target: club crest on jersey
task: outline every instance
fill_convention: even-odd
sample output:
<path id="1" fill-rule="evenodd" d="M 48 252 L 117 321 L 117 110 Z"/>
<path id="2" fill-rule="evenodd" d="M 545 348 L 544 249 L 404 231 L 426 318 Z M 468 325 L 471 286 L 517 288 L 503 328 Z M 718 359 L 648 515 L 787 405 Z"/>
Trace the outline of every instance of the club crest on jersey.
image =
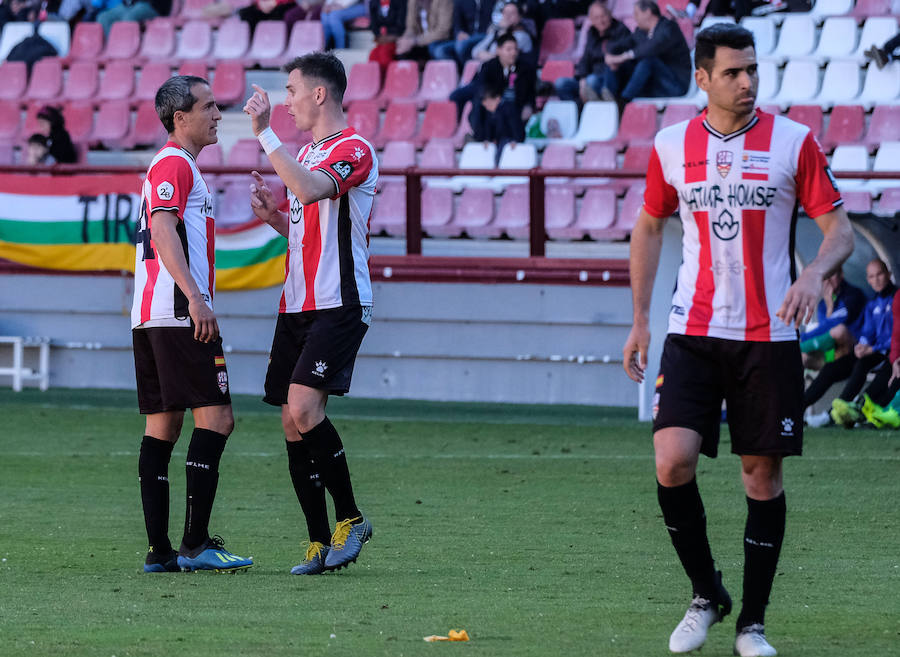
<path id="1" fill-rule="evenodd" d="M 354 151 L 353 156 L 352 156 L 354 160 L 358 162 L 362 159 L 365 154 L 365 152 L 362 148 L 357 146 Z"/>
<path id="2" fill-rule="evenodd" d="M 166 201 L 171 200 L 174 194 L 174 186 L 170 182 L 166 181 L 159 184 L 156 189 L 158 197 L 162 200 Z"/>
<path id="3" fill-rule="evenodd" d="M 712 222 L 712 227 L 715 234 L 720 240 L 727 241 L 734 239 L 739 232 L 740 224 L 731 212 L 726 209 L 721 212 L 718 218 Z"/>
<path id="4" fill-rule="evenodd" d="M 716 156 L 716 164 L 718 173 L 722 178 L 726 178 L 730 172 L 733 162 L 734 154 L 730 151 L 719 151 Z"/>
<path id="5" fill-rule="evenodd" d="M 218 386 L 222 394 L 227 393 L 228 389 L 228 376 L 226 371 L 222 370 L 217 373 Z"/>
<path id="6" fill-rule="evenodd" d="M 350 162 L 344 161 L 339 161 L 330 165 L 332 170 L 340 177 L 342 181 L 346 181 L 353 172 L 353 167 Z"/>
<path id="7" fill-rule="evenodd" d="M 294 196 L 292 199 L 290 206 L 290 219 L 291 223 L 297 224 L 302 220 L 303 216 L 303 207 L 301 203 L 298 198 Z"/>

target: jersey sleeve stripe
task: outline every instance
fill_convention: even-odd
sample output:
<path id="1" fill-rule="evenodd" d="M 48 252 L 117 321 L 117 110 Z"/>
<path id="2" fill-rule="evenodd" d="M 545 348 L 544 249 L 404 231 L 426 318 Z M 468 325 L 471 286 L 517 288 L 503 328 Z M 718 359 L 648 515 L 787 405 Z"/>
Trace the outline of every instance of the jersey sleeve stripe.
<path id="1" fill-rule="evenodd" d="M 335 186 L 335 195 L 339 195 L 341 193 L 340 184 L 336 177 L 328 171 L 326 167 L 316 168 L 315 170 L 326 174 L 331 179 Z"/>

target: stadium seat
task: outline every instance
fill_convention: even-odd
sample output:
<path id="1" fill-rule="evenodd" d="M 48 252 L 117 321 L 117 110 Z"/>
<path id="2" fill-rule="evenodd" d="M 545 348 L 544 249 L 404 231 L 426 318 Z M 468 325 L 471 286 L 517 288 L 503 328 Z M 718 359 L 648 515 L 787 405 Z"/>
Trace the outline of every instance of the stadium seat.
<path id="1" fill-rule="evenodd" d="M 867 148 L 860 144 L 837 145 L 831 157 L 830 164 L 833 171 L 837 172 L 844 171 L 869 171 L 869 158 Z M 867 181 L 863 179 L 838 179 L 839 186 L 842 191 L 847 190 L 860 189 L 867 190 Z"/>
<path id="2" fill-rule="evenodd" d="M 860 82 L 860 69 L 855 59 L 842 58 L 844 59 L 833 59 L 827 64 L 823 78 L 821 88 L 814 101 L 827 109 L 836 103 L 846 103 L 853 100 L 859 95 L 861 87 Z"/>
<path id="3" fill-rule="evenodd" d="M 890 187 L 882 190 L 878 203 L 874 211 L 875 214 L 881 216 L 893 216 L 900 213 L 900 187 Z"/>
<path id="4" fill-rule="evenodd" d="M 900 171 L 900 141 L 886 141 L 881 144 L 875 154 L 872 170 L 882 172 L 895 172 Z M 876 180 L 872 183 L 883 185 L 886 181 L 877 182 Z"/>
<path id="5" fill-rule="evenodd" d="M 69 102 L 64 105 L 62 111 L 66 128 L 72 140 L 76 144 L 83 144 L 89 141 L 93 132 L 94 112 L 92 104 L 83 100 L 73 102 Z"/>
<path id="6" fill-rule="evenodd" d="M 453 222 L 456 226 L 470 236 L 488 236 L 491 232 L 489 226 L 494 218 L 494 193 L 492 189 L 479 187 L 466 187 L 463 191 L 458 204 Z"/>
<path id="7" fill-rule="evenodd" d="M 765 16 L 746 16 L 741 20 L 740 25 L 754 34 L 755 44 L 755 48 L 757 56 L 765 56 L 771 54 L 776 45 L 776 32 L 777 30 L 775 22 L 771 17 Z"/>
<path id="8" fill-rule="evenodd" d="M 287 38 L 287 27 L 283 21 L 273 20 L 266 20 L 258 23 L 253 33 L 250 49 L 245 59 L 254 61 L 264 67 L 280 66 L 285 62 L 282 55 L 285 51 Z"/>
<path id="9" fill-rule="evenodd" d="M 245 56 L 249 47 L 250 39 L 250 32 L 248 24 L 236 17 L 224 20 L 217 31 L 213 48 L 212 59 L 216 61 L 224 59 L 239 59 Z"/>
<path id="10" fill-rule="evenodd" d="M 98 100 L 102 101 L 129 98 L 134 94 L 135 84 L 135 77 L 133 65 L 131 60 L 111 60 L 105 65 L 98 92 Z"/>
<path id="11" fill-rule="evenodd" d="M 583 198 L 574 224 L 568 228 L 561 231 L 552 231 L 551 236 L 555 233 L 570 239 L 579 239 L 585 236 L 600 240 L 621 239 L 625 237 L 624 232 L 614 228 L 617 212 L 617 201 L 615 189 L 610 187 L 592 187 L 587 189 Z"/>
<path id="12" fill-rule="evenodd" d="M 354 128 L 358 133 L 368 140 L 372 141 L 378 132 L 379 126 L 379 113 L 378 102 L 375 100 L 357 100 L 350 105 L 347 111 L 347 116 L 348 124 Z"/>
<path id="13" fill-rule="evenodd" d="M 628 170 L 635 170 L 640 171 L 642 175 L 646 173 L 653 147 L 652 143 L 631 143 L 625 151 L 622 169 Z"/>
<path id="14" fill-rule="evenodd" d="M 17 101 L 5 99 L 0 99 L 0 142 L 11 143 L 19 137 L 19 127 L 21 120 L 19 106 Z"/>
<path id="15" fill-rule="evenodd" d="M 140 58 L 149 60 L 166 59 L 172 57 L 175 51 L 175 26 L 170 18 L 155 18 L 146 23 L 145 29 L 139 53 Z"/>
<path id="16" fill-rule="evenodd" d="M 418 65 L 413 61 L 392 61 L 388 67 L 383 88 L 378 98 L 380 107 L 384 108 L 390 103 L 400 99 L 413 99 L 418 89 L 419 81 Z"/>
<path id="17" fill-rule="evenodd" d="M 871 214 L 873 206 L 871 194 L 868 190 L 847 190 L 841 189 L 841 195 L 846 211 L 851 214 Z M 839 189 L 842 186 L 842 180 L 838 180 Z"/>
<path id="18" fill-rule="evenodd" d="M 252 220 L 254 216 L 249 200 L 248 182 L 234 178 L 220 182 L 222 190 L 215 207 L 217 227 L 229 227 L 238 226 Z"/>
<path id="19" fill-rule="evenodd" d="M 801 56 L 811 55 L 816 45 L 816 29 L 814 20 L 810 16 L 803 14 L 787 14 L 782 24 L 777 45 L 770 56 L 783 61 L 789 61 Z"/>
<path id="20" fill-rule="evenodd" d="M 446 237 L 457 236 L 460 232 L 452 226 L 454 204 L 453 193 L 450 188 L 441 188 L 427 187 L 422 190 L 421 201 L 421 218 L 423 231 L 430 236 L 437 237 Z"/>
<path id="21" fill-rule="evenodd" d="M 140 23 L 133 21 L 118 21 L 113 24 L 110 30 L 105 49 L 102 55 L 101 59 L 105 61 L 119 59 L 134 60 L 138 53 L 141 43 Z"/>
<path id="22" fill-rule="evenodd" d="M 820 105 L 793 105 L 786 114 L 787 118 L 809 127 L 814 137 L 821 140 L 824 123 L 823 110 Z"/>
<path id="23" fill-rule="evenodd" d="M 453 137 L 454 146 L 459 149 L 461 149 L 472 134 L 472 130 L 470 122 L 468 120 L 472 106 L 472 102 L 467 102 L 464 107 L 455 133 Z"/>
<path id="24" fill-rule="evenodd" d="M 610 142 L 591 142 L 586 145 L 579 168 L 585 171 L 608 171 L 617 169 L 616 147 Z M 629 183 L 626 179 L 612 179 L 600 177 L 596 178 L 581 177 L 573 179 L 572 183 L 578 192 L 582 191 L 588 186 L 603 184 L 611 184 L 619 189 L 623 194 Z"/>
<path id="25" fill-rule="evenodd" d="M 831 111 L 827 128 L 822 138 L 822 145 L 827 152 L 834 150 L 836 146 L 848 144 L 858 144 L 862 141 L 865 124 L 865 112 L 863 107 L 859 105 L 837 105 Z"/>
<path id="26" fill-rule="evenodd" d="M 862 63 L 866 62 L 865 51 L 873 45 L 881 46 L 898 32 L 898 25 L 895 17 L 884 14 L 879 16 L 868 18 L 863 25 L 857 47 L 853 55 Z M 858 8 L 864 0 L 859 0 L 857 4 Z"/>
<path id="27" fill-rule="evenodd" d="M 813 56 L 820 63 L 824 63 L 833 58 L 853 56 L 857 43 L 857 26 L 855 18 L 843 16 L 835 16 L 826 19 L 821 30 L 819 42 Z"/>
<path id="28" fill-rule="evenodd" d="M 174 56 L 177 63 L 186 60 L 194 60 L 208 57 L 212 49 L 212 30 L 210 22 L 205 20 L 189 20 L 183 26 L 178 36 L 178 44 Z"/>
<path id="29" fill-rule="evenodd" d="M 60 96 L 62 89 L 62 67 L 60 58 L 44 58 L 34 63 L 29 82 L 24 98 L 31 101 L 48 101 L 55 100 Z"/>
<path id="30" fill-rule="evenodd" d="M 632 144 L 651 143 L 657 131 L 657 109 L 655 104 L 649 103 L 631 102 L 625 106 L 617 135 L 614 141 L 618 148 L 623 148 Z"/>
<path id="31" fill-rule="evenodd" d="M 222 148 L 220 144 L 216 143 L 206 146 L 201 150 L 196 159 L 198 167 L 203 171 L 207 167 L 218 167 L 223 165 L 224 161 Z"/>
<path id="32" fill-rule="evenodd" d="M 579 127 L 572 140 L 580 150 L 587 142 L 597 141 L 608 141 L 614 139 L 618 131 L 619 118 L 617 105 L 613 102 L 597 101 L 590 101 L 583 106 L 579 123 Z"/>
<path id="33" fill-rule="evenodd" d="M 27 70 L 25 62 L 19 61 L 4 61 L 0 63 L 0 79 L 4 80 L 0 88 L 0 100 L 17 100 L 22 98 L 27 88 Z"/>
<path id="34" fill-rule="evenodd" d="M 537 149 L 534 144 L 509 142 L 505 145 L 501 151 L 497 169 L 532 169 L 537 167 L 538 161 Z M 510 185 L 519 184 L 527 184 L 529 180 L 527 176 L 496 176 L 492 182 L 493 189 L 498 193 Z"/>
<path id="35" fill-rule="evenodd" d="M 23 142 L 31 135 L 39 130 L 37 115 L 40 110 L 46 103 L 41 102 L 33 102 L 28 104 L 26 108 L 24 121 L 19 134 L 19 141 Z"/>
<path id="36" fill-rule="evenodd" d="M 489 225 L 479 228 L 473 228 L 470 234 L 474 237 L 499 237 L 503 235 L 513 238 L 523 238 L 529 236 L 530 206 L 529 201 L 530 197 L 528 184 L 515 184 L 506 188 L 500 198 L 495 220 Z"/>
<path id="37" fill-rule="evenodd" d="M 406 223 L 406 192 L 405 185 L 400 183 L 389 183 L 375 196 L 373 212 L 370 225 L 371 234 L 377 234 L 383 232 L 395 236 L 405 235 Z"/>
<path id="38" fill-rule="evenodd" d="M 217 62 L 213 74 L 212 91 L 217 102 L 221 105 L 231 105 L 243 102 L 246 98 L 246 84 L 245 71 L 242 60 L 223 60 Z"/>
<path id="39" fill-rule="evenodd" d="M 841 16 L 851 11 L 854 5 L 854 0 L 816 0 L 811 10 L 810 14 L 818 23 L 823 17 L 827 21 L 828 17 L 837 16 Z"/>
<path id="40" fill-rule="evenodd" d="M 413 140 L 416 132 L 418 115 L 415 101 L 411 99 L 404 99 L 391 102 L 384 115 L 384 119 L 380 129 L 376 135 L 373 143 L 378 149 L 383 148 L 390 140 Z"/>
<path id="41" fill-rule="evenodd" d="M 260 166 L 260 154 L 262 150 L 259 142 L 255 139 L 238 139 L 231 147 L 228 152 L 226 159 L 227 166 L 245 168 L 249 171 Z"/>
<path id="42" fill-rule="evenodd" d="M 638 216 L 643 204 L 643 200 L 646 184 L 645 180 L 630 186 L 624 197 L 620 214 L 618 215 L 615 227 L 623 231 L 626 235 L 630 233 L 636 223 Z"/>
<path id="43" fill-rule="evenodd" d="M 571 18 L 551 18 L 545 22 L 541 36 L 539 55 L 539 65 L 543 66 L 546 61 L 552 56 L 556 58 L 565 58 L 573 49 L 575 45 L 575 23 Z"/>
<path id="44" fill-rule="evenodd" d="M 300 56 L 312 52 L 324 50 L 324 34 L 320 21 L 310 21 L 306 20 L 295 22 L 290 33 L 285 51 L 285 57 L 290 58 Z M 283 64 L 283 61 L 273 62 L 273 66 L 279 66 Z"/>
<path id="45" fill-rule="evenodd" d="M 270 126 L 282 141 L 289 141 L 291 142 L 299 140 L 299 132 L 293 117 L 289 115 L 287 109 L 284 105 L 279 103 L 273 106 L 270 121 Z"/>
<path id="46" fill-rule="evenodd" d="M 99 23 L 91 22 L 80 22 L 76 24 L 71 40 L 70 49 L 65 61 L 69 63 L 76 60 L 85 59 L 94 60 L 99 59 L 104 45 L 104 36 L 102 27 Z"/>
<path id="47" fill-rule="evenodd" d="M 127 140 L 131 126 L 131 116 L 128 100 L 121 99 L 108 101 L 101 104 L 95 118 L 94 130 L 91 136 L 91 141 L 98 142 L 109 148 L 116 148 L 130 145 Z"/>
<path id="48" fill-rule="evenodd" d="M 545 82 L 553 84 L 558 78 L 574 77 L 574 62 L 571 60 L 548 60 L 541 70 L 540 79 Z"/>
<path id="49" fill-rule="evenodd" d="M 2 26 L 2 34 L 0 34 L 0 61 L 6 60 L 10 50 L 24 39 L 32 35 L 34 31 L 34 26 L 31 22 L 19 21 L 11 21 Z"/>
<path id="50" fill-rule="evenodd" d="M 99 74 L 97 62 L 89 60 L 76 60 L 71 65 L 64 85 L 62 98 L 66 100 L 82 100 L 91 99 L 96 96 L 99 85 Z M 0 74 L 6 72 L 0 69 Z"/>
<path id="51" fill-rule="evenodd" d="M 757 103 L 772 103 L 779 90 L 779 71 L 775 60 L 763 58 L 758 61 L 759 83 L 757 99 Z M 706 105 L 706 94 L 703 92 L 698 92 L 698 97 L 702 93 L 703 103 L 698 105 L 702 107 Z"/>
<path id="52" fill-rule="evenodd" d="M 699 113 L 697 107 L 692 104 L 671 103 L 666 106 L 660 122 L 660 130 L 683 121 L 695 118 Z"/>
<path id="53" fill-rule="evenodd" d="M 439 139 L 435 138 L 428 141 L 423 148 L 420 158 L 420 167 L 434 169 L 452 169 L 456 168 L 456 162 L 454 145 L 451 139 Z"/>
<path id="54" fill-rule="evenodd" d="M 900 141 L 900 105 L 881 105 L 874 108 L 869 122 L 869 126 L 863 141 L 872 153 L 882 142 Z"/>
<path id="55" fill-rule="evenodd" d="M 9 142 L 0 141 L 0 165 L 10 165 L 15 164 L 15 154 L 13 144 Z M 3 137 L 0 134 L 0 139 Z"/>
<path id="56" fill-rule="evenodd" d="M 379 180 L 379 187 L 391 181 L 398 182 L 405 182 L 405 176 L 390 176 L 381 174 L 381 170 L 388 169 L 405 169 L 416 165 L 416 156 L 415 147 L 413 143 L 409 141 L 392 141 L 387 143 L 382 154 L 379 158 L 379 167 L 380 171 Z"/>
<path id="57" fill-rule="evenodd" d="M 870 19 L 870 17 L 881 17 L 890 15 L 892 11 L 891 0 L 856 0 L 855 5 L 848 14 L 857 19 Z"/>
<path id="58" fill-rule="evenodd" d="M 460 154 L 457 169 L 494 169 L 497 160 L 496 143 L 468 142 L 463 148 Z M 492 179 L 487 176 L 457 175 L 448 179 L 444 178 L 430 178 L 425 181 L 428 186 L 443 187 L 449 187 L 458 193 L 465 187 L 473 187 L 494 189 Z M 427 166 L 424 151 L 421 167 Z"/>
<path id="59" fill-rule="evenodd" d="M 344 107 L 349 107 L 351 103 L 361 100 L 370 100 L 376 98 L 380 89 L 380 69 L 378 63 L 373 61 L 367 61 L 354 63 L 349 72 L 347 88 L 343 98 Z"/>
<path id="60" fill-rule="evenodd" d="M 181 8 L 178 12 L 178 17 L 186 23 L 193 21 L 210 21 L 203 10 L 210 4 L 209 0 L 183 0 L 179 3 Z M 172 15 L 175 15 L 175 10 L 173 9 Z"/>
<path id="61" fill-rule="evenodd" d="M 139 101 L 155 99 L 156 93 L 160 86 L 171 77 L 171 66 L 167 60 L 151 60 L 144 65 L 140 70 L 135 93 L 135 99 Z"/>
<path id="62" fill-rule="evenodd" d="M 868 109 L 877 104 L 889 104 L 896 101 L 900 98 L 900 62 L 892 62 L 880 71 L 873 63 L 868 66 L 862 91 L 856 100 Z"/>
<path id="63" fill-rule="evenodd" d="M 735 23 L 735 20 L 733 16 L 723 16 L 705 15 L 700 25 L 700 30 L 704 29 L 714 24 L 719 23 Z"/>
<path id="64" fill-rule="evenodd" d="M 815 97 L 819 89 L 818 78 L 819 72 L 816 64 L 813 60 L 793 59 L 786 63 L 779 93 L 770 100 L 779 104 L 781 108 L 785 109 L 791 105 L 797 103 L 809 104 Z"/>
<path id="65" fill-rule="evenodd" d="M 209 80 L 209 72 L 206 60 L 185 60 L 180 65 L 178 69 L 178 75 L 191 75 L 200 77 Z"/>
<path id="66" fill-rule="evenodd" d="M 38 34 L 50 43 L 56 50 L 59 57 L 66 58 L 70 51 L 71 37 L 69 24 L 64 21 L 42 21 L 38 27 Z"/>
<path id="67" fill-rule="evenodd" d="M 463 85 L 467 84 L 473 80 L 475 76 L 479 71 L 481 66 L 481 62 L 477 60 L 468 60 L 464 65 L 462 73 L 458 84 Z"/>
<path id="68" fill-rule="evenodd" d="M 430 101 L 425 110 L 422 126 L 415 138 L 416 145 L 420 147 L 430 140 L 435 138 L 448 139 L 452 138 L 457 128 L 456 116 L 458 111 L 454 102 L 446 101 Z"/>
<path id="69" fill-rule="evenodd" d="M 578 126 L 578 111 L 576 101 L 566 100 L 548 100 L 544 106 L 540 114 L 540 125 L 542 132 L 546 135 L 549 133 L 551 120 L 555 120 L 558 124 L 561 138 L 568 139 L 574 137 Z"/>
<path id="70" fill-rule="evenodd" d="M 542 169 L 559 170 L 575 170 L 576 152 L 574 144 L 554 141 L 547 144 L 542 155 L 540 165 Z M 566 177 L 555 177 L 553 178 L 545 178 L 545 184 L 550 185 L 555 185 L 564 183 L 568 183 L 570 179 Z"/>
<path id="71" fill-rule="evenodd" d="M 545 188 L 545 234 L 551 239 L 561 239 L 559 231 L 563 231 L 575 222 L 575 195 L 572 187 L 568 185 L 550 185 Z"/>
<path id="72" fill-rule="evenodd" d="M 424 108 L 430 101 L 444 101 L 448 99 L 451 92 L 455 90 L 458 84 L 458 72 L 456 63 L 451 60 L 432 60 L 425 63 L 420 89 L 416 95 L 416 100 L 420 108 Z"/>

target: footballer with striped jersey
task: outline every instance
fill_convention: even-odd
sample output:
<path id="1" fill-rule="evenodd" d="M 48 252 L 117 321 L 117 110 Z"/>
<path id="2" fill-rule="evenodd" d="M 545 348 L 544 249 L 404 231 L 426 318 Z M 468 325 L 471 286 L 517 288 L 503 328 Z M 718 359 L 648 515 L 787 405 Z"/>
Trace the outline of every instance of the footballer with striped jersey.
<path id="1" fill-rule="evenodd" d="M 716 24 L 697 33 L 695 53 L 696 82 L 708 95 L 708 107 L 697 117 L 662 130 L 656 135 L 648 169 L 644 203 L 631 237 L 630 264 L 634 320 L 623 351 L 625 372 L 635 381 L 643 381 L 650 338 L 649 308 L 666 219 L 678 211 L 683 228 L 682 254 L 655 391 L 653 432 L 658 499 L 672 543 L 693 587 L 693 599 L 682 621 L 670 636 L 669 649 L 677 654 L 701 648 L 710 626 L 731 612 L 731 599 L 714 564 L 706 532 L 706 517 L 695 476 L 700 453 L 716 457 L 722 401 L 726 403 L 732 451 L 740 456 L 748 511 L 745 528 L 742 608 L 736 622 L 735 655 L 754 657 L 777 654 L 764 633 L 764 616 L 784 536 L 786 508 L 782 474 L 783 457 L 802 453 L 803 375 L 797 329 L 811 318 L 827 278 L 852 253 L 852 230 L 824 154 L 807 127 L 755 108 L 758 80 L 753 33 L 732 24 Z M 816 257 L 796 276 L 793 255 L 798 202 L 825 235 Z"/>
<path id="2" fill-rule="evenodd" d="M 211 194 L 195 162 L 203 147 L 217 142 L 217 123 L 222 118 L 207 81 L 196 76 L 174 76 L 161 85 L 155 97 L 155 109 L 168 134 L 168 141 L 154 157 L 143 182 L 136 250 L 134 299 L 131 316 L 139 411 L 147 417 L 139 458 L 141 496 L 150 547 L 144 567 L 145 572 L 210 570 L 231 571 L 251 567 L 252 560 L 225 551 L 221 537 L 209 535 L 208 526 L 218 483 L 218 465 L 234 423 L 222 342 L 213 306 L 215 288 L 214 223 Z M 179 437 L 186 408 L 192 411 L 194 427 L 186 458 L 186 512 L 183 538 L 177 554 L 168 539 L 169 500 L 168 465 L 174 445 Z"/>
<path id="3" fill-rule="evenodd" d="M 283 68 L 288 75 L 285 106 L 300 131 L 311 131 L 313 141 L 303 146 L 296 158 L 285 148 L 269 126 L 271 108 L 267 93 L 258 87 L 243 109 L 251 117 L 252 127 L 288 193 L 289 212 L 280 212 L 271 191 L 257 171 L 252 173 L 251 204 L 257 216 L 288 238 L 284 283 L 266 377 L 264 402 L 280 407 L 292 483 L 306 521 L 309 538 L 302 561 L 291 569 L 292 574 L 315 575 L 354 563 L 372 533 L 371 524 L 356 506 L 343 441 L 325 413 L 328 395 L 348 393 L 357 352 L 371 320 L 373 299 L 368 267 L 368 227 L 379 172 L 373 146 L 349 126 L 341 106 L 347 82 L 343 64 L 331 54 L 313 53 L 294 59 Z M 329 528 L 325 490 L 333 499 L 337 523 L 333 532 Z"/>

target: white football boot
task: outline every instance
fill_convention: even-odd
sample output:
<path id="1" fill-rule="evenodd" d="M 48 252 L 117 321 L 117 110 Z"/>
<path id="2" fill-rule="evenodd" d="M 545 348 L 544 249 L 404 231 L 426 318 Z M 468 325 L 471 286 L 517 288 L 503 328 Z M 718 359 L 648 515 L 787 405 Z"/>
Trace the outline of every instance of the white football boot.
<path id="1" fill-rule="evenodd" d="M 765 636 L 763 625 L 756 623 L 741 629 L 737 634 L 734 647 L 733 654 L 740 657 L 772 657 L 777 655 L 777 651 L 768 642 Z"/>

